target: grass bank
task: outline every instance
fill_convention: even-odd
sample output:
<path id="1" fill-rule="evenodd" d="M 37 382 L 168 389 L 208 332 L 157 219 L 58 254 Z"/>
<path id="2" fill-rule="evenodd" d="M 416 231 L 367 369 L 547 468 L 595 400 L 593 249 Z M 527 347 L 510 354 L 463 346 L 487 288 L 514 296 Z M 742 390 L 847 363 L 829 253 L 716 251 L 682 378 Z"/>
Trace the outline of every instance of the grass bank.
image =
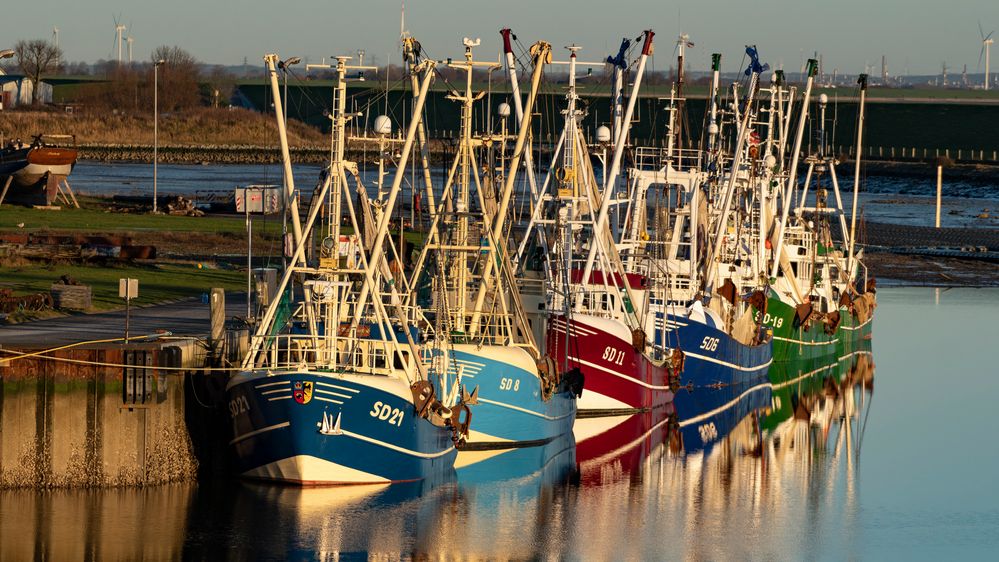
<path id="1" fill-rule="evenodd" d="M 134 305 L 151 304 L 188 297 L 197 297 L 215 287 L 221 287 L 233 291 L 246 290 L 246 271 L 205 268 L 200 269 L 195 265 L 173 264 L 110 264 L 98 266 L 53 263 L 44 265 L 32 264 L 16 267 L 5 267 L 0 287 L 9 288 L 20 294 L 48 292 L 52 283 L 64 275 L 92 288 L 92 303 L 94 311 L 122 308 L 125 302 L 118 297 L 119 279 L 127 277 L 139 279 L 139 298 L 132 301 Z"/>
<path id="2" fill-rule="evenodd" d="M 154 118 L 152 113 L 102 112 L 65 113 L 61 111 L 27 109 L 0 112 L 0 135 L 3 139 L 20 138 L 26 140 L 41 133 L 75 135 L 79 144 L 115 144 L 152 145 L 154 141 Z M 203 146 L 207 145 L 258 146 L 278 146 L 278 134 L 273 116 L 239 108 L 198 108 L 176 113 L 160 114 L 158 140 L 161 146 Z M 328 146 L 328 138 L 315 128 L 293 120 L 289 124 L 289 143 L 292 147 L 317 148 Z"/>

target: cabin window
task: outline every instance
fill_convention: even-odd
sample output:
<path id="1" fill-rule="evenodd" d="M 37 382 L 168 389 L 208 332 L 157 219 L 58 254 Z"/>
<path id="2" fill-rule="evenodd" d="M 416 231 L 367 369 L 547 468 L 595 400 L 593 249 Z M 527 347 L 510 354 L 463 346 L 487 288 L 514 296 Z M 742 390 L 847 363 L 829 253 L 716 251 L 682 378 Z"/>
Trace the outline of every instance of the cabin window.
<path id="1" fill-rule="evenodd" d="M 372 351 L 372 367 L 376 369 L 383 369 L 387 367 L 387 363 L 385 349 L 377 348 Z"/>
<path id="2" fill-rule="evenodd" d="M 408 370 L 409 360 L 408 352 L 404 351 L 399 351 L 394 354 L 394 368 L 401 370 Z"/>

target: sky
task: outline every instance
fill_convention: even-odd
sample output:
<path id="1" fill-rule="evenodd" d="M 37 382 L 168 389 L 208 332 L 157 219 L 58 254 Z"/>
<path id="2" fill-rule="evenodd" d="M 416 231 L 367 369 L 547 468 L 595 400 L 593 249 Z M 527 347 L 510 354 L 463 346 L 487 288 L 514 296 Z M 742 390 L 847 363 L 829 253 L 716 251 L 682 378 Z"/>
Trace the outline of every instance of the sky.
<path id="1" fill-rule="evenodd" d="M 461 37 L 482 38 L 478 58 L 491 58 L 501 47 L 498 29 L 510 26 L 525 45 L 541 39 L 551 42 L 559 59 L 568 55 L 562 47 L 571 43 L 582 45 L 581 60 L 599 60 L 615 51 L 622 37 L 638 37 L 649 26 L 657 33 L 658 71 L 669 67 L 677 34 L 686 32 L 697 45 L 687 53 L 693 70 L 707 70 L 712 52 L 723 53 L 723 71 L 738 71 L 745 44 L 757 44 L 763 61 L 795 72 L 816 51 L 822 54 L 825 72 L 860 73 L 869 63 L 874 74 L 880 74 L 881 55 L 887 56 L 889 74 L 938 74 L 944 61 L 955 74 L 967 63 L 969 73 L 979 72 L 979 21 L 987 32 L 999 28 L 999 0 L 830 0 L 822 3 L 805 0 L 700 0 L 693 2 L 642 0 L 407 0 L 405 25 L 434 59 L 462 55 Z M 384 64 L 387 57 L 399 63 L 400 0 L 246 0 L 241 2 L 212 0 L 115 0 L 62 0 L 34 1 L 12 0 L 0 20 L 0 49 L 11 47 L 18 39 L 52 38 L 55 26 L 67 61 L 92 61 L 115 58 L 114 17 L 129 28 L 125 33 L 133 37 L 133 58 L 147 61 L 153 48 L 160 45 L 179 45 L 203 62 L 219 64 L 261 64 L 263 54 L 273 51 L 283 58 L 300 56 L 315 64 L 324 57 L 366 50 L 366 63 Z M 993 46 L 993 70 L 999 69 L 999 42 Z"/>

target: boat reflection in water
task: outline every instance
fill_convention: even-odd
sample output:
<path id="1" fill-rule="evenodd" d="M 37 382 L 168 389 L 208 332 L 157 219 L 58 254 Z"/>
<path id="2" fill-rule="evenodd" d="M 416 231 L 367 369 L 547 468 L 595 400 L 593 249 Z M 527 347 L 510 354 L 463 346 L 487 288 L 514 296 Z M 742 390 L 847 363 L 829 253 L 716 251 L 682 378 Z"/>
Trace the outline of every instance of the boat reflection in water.
<path id="1" fill-rule="evenodd" d="M 744 388 L 733 386 L 715 389 L 709 393 L 679 391 L 674 401 L 675 415 L 645 414 L 618 421 L 618 427 L 641 424 L 652 429 L 638 442 L 624 430 L 615 447 L 612 429 L 584 438 L 577 434 L 582 486 L 569 499 L 563 546 L 569 557 L 597 560 L 672 558 L 802 558 L 821 552 L 834 552 L 853 541 L 828 546 L 831 550 L 802 550 L 825 544 L 823 535 L 833 527 L 847 539 L 855 533 L 857 458 L 873 385 L 874 364 L 868 347 L 851 353 L 830 366 L 783 364 L 771 369 L 770 382 Z"/>
<path id="2" fill-rule="evenodd" d="M 309 489 L 226 481 L 102 491 L 0 491 L 0 560 L 48 557 L 56 559 L 234 559 L 453 558 L 486 559 L 562 558 L 596 560 L 684 558 L 810 558 L 819 552 L 845 558 L 861 533 L 857 495 L 858 459 L 873 386 L 874 363 L 868 349 L 850 352 L 833 365 L 786 364 L 771 369 L 770 382 L 746 388 L 732 387 L 678 392 L 674 405 L 633 416 L 579 419 L 574 433 L 541 447 L 460 453 L 456 470 L 435 481 Z"/>

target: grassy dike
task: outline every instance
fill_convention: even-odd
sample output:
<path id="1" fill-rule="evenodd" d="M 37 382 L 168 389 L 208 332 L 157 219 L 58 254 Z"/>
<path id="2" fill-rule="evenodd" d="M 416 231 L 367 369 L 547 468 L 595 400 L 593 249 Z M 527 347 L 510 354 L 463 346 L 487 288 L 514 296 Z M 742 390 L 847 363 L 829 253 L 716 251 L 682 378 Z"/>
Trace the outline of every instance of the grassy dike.
<path id="1" fill-rule="evenodd" d="M 0 258 L 0 288 L 12 289 L 17 294 L 47 292 L 53 282 L 65 275 L 92 287 L 92 302 L 94 311 L 120 308 L 125 305 L 118 295 L 118 280 L 124 276 L 140 280 L 140 297 L 132 304 L 143 305 L 202 295 L 212 287 L 220 287 L 233 291 L 246 291 L 245 253 L 246 249 L 246 225 L 243 217 L 231 215 L 209 215 L 198 217 L 106 212 L 101 199 L 82 199 L 82 209 L 43 210 L 7 205 L 0 207 L 0 233 L 76 234 L 93 235 L 113 234 L 131 237 L 133 244 L 157 246 L 158 260 L 126 262 L 79 263 L 62 260 L 41 261 L 24 259 L 14 255 Z M 275 217 L 254 219 L 254 258 L 275 263 L 279 261 L 280 220 Z M 422 233 L 407 231 L 405 237 L 408 244 L 419 246 L 423 241 Z M 11 315 L 9 320 L 18 321 L 40 316 L 36 314 Z M 215 259 L 226 254 L 228 259 Z"/>
<path id="2" fill-rule="evenodd" d="M 118 296 L 118 280 L 124 276 L 140 280 L 140 297 L 132 303 L 142 305 L 199 296 L 215 286 L 235 291 L 246 289 L 246 269 L 204 258 L 220 254 L 245 252 L 245 222 L 241 216 L 215 216 L 195 217 L 105 212 L 92 200 L 84 202 L 86 208 L 49 211 L 6 205 L 0 208 L 0 233 L 76 234 L 94 235 L 111 234 L 128 236 L 137 244 L 155 245 L 162 255 L 166 249 L 173 257 L 168 260 L 126 262 L 78 263 L 61 260 L 40 261 L 23 259 L 13 254 L 0 259 L 0 288 L 12 289 L 17 294 L 47 292 L 53 282 L 65 275 L 92 287 L 92 303 L 94 311 L 120 308 L 125 304 Z M 254 223 L 255 242 L 263 252 L 275 247 L 280 225 L 273 220 Z M 29 318 L 23 314 L 10 317 L 15 321 Z"/>
<path id="3" fill-rule="evenodd" d="M 0 134 L 4 140 L 11 138 L 29 139 L 38 134 L 56 134 L 75 135 L 77 143 L 84 144 L 154 145 L 154 117 L 152 113 L 109 112 L 89 112 L 67 113 L 50 109 L 0 111 Z M 277 146 L 278 136 L 273 116 L 239 108 L 227 109 L 198 108 L 181 112 L 160 114 L 158 140 L 160 146 L 203 146 L 207 145 L 256 146 Z M 328 138 L 317 129 L 290 119 L 288 135 L 291 147 L 319 148 L 328 146 Z"/>

